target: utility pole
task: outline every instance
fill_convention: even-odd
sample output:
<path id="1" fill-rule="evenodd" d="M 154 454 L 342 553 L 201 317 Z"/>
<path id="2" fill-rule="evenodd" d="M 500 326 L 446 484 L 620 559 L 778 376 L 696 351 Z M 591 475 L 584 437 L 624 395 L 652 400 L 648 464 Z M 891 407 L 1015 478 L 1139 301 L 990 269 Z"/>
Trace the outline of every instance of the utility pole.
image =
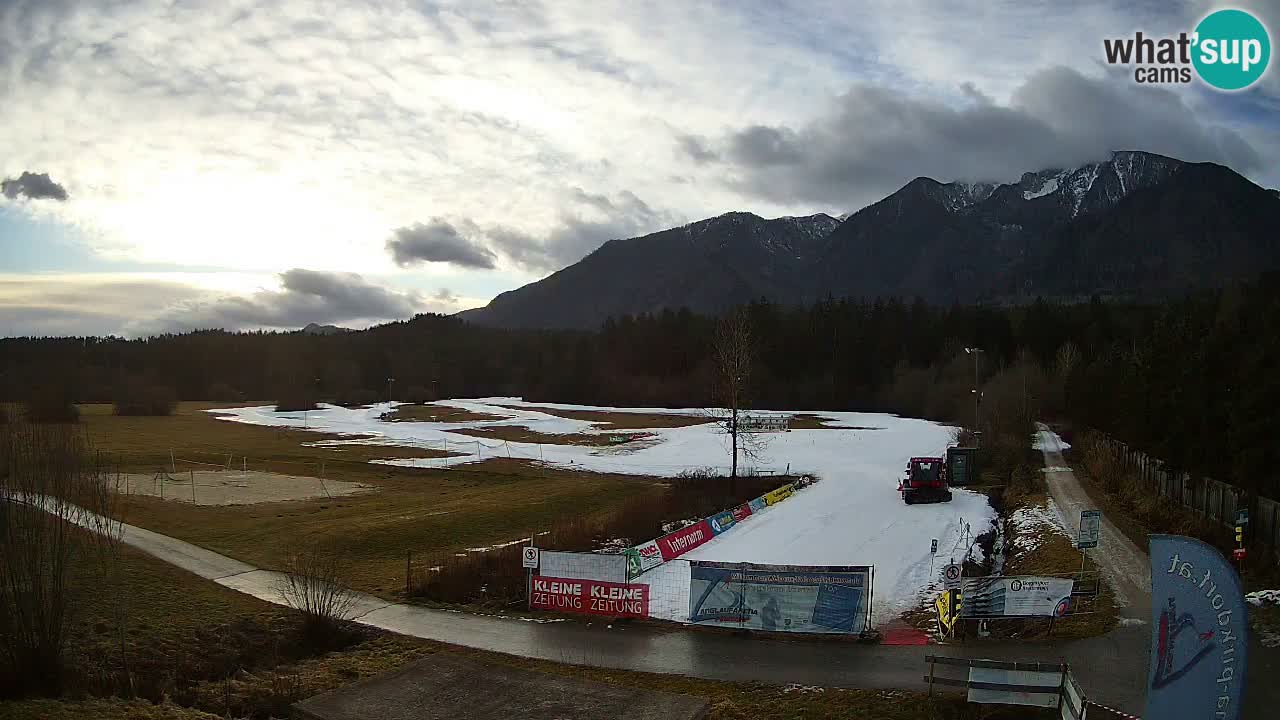
<path id="1" fill-rule="evenodd" d="M 394 382 L 394 377 L 387 377 L 388 393 L 388 400 L 389 404 L 393 399 L 392 392 L 392 385 Z"/>
<path id="2" fill-rule="evenodd" d="M 974 404 L 974 430 L 975 438 L 980 446 L 981 442 L 980 417 L 979 361 L 980 355 L 984 352 L 981 348 L 973 347 L 965 347 L 965 352 L 973 357 L 974 361 L 974 386 L 973 390 Z"/>

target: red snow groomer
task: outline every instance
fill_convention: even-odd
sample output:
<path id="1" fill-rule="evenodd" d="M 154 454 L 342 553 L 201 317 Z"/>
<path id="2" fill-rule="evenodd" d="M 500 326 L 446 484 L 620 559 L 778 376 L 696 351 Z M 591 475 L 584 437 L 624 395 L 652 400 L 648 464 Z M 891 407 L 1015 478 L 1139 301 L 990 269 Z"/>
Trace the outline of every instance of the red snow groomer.
<path id="1" fill-rule="evenodd" d="M 898 488 L 906 504 L 948 502 L 952 501 L 952 494 L 948 486 L 943 458 L 937 457 L 914 457 L 908 461 L 905 478 L 901 480 Z"/>

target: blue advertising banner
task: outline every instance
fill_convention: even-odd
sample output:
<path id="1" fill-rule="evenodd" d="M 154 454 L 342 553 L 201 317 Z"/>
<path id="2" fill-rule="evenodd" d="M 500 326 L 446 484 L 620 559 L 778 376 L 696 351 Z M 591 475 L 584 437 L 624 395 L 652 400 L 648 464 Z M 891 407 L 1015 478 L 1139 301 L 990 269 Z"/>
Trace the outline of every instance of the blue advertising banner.
<path id="1" fill-rule="evenodd" d="M 712 517 L 710 522 L 713 532 L 718 535 L 724 532 L 737 523 L 732 511 L 724 511 Z"/>
<path id="2" fill-rule="evenodd" d="M 1146 717 L 1176 720 L 1183 718 L 1219 718 L 1230 720 L 1240 717 L 1246 671 L 1248 616 L 1239 579 L 1227 560 L 1213 547 L 1193 538 L 1154 534 L 1149 538 L 1152 569 L 1152 644 Z"/>
<path id="3" fill-rule="evenodd" d="M 869 597 L 870 566 L 816 566 L 760 565 L 745 563 L 722 563 L 694 561 L 690 563 L 690 602 L 689 623 L 782 632 L 825 633 L 860 633 L 866 628 Z"/>

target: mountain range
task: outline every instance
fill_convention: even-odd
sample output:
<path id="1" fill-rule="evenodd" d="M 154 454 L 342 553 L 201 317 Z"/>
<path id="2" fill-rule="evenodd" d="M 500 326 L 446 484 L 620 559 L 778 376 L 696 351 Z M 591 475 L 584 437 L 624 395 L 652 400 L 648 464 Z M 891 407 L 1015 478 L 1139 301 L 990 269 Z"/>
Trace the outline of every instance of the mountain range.
<path id="1" fill-rule="evenodd" d="M 1186 162 L 1146 152 L 1122 151 L 1103 162 L 1026 173 L 1015 183 L 942 183 L 926 177 L 916 178 L 891 195 L 840 220 L 824 214 L 766 219 L 747 212 L 733 212 L 644 236 L 609 241 L 578 262 L 533 283 L 497 296 L 489 305 L 459 314 L 469 321 L 496 326 L 530 328 L 595 328 L 607 317 L 687 307 L 696 312 L 712 312 L 761 298 L 784 304 L 808 303 L 827 297 L 923 299 L 932 303 L 1018 303 L 1036 298 L 1077 299 L 1097 295 L 1143 300 L 1168 298 L 1196 288 L 1218 286 L 1280 267 L 1280 198 L 1220 164 Z"/>

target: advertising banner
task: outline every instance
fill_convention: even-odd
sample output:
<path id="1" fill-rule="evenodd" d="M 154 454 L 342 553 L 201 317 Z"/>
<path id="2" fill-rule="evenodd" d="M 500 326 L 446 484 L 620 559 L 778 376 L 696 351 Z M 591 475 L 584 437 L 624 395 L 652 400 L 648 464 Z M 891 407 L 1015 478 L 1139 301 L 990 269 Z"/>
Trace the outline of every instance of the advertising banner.
<path id="1" fill-rule="evenodd" d="M 656 567 L 664 562 L 660 548 L 654 539 L 640 545 L 630 548 L 626 551 L 628 580 Z"/>
<path id="2" fill-rule="evenodd" d="M 783 432 L 788 430 L 791 420 L 791 416 L 761 416 L 746 415 L 739 418 L 738 423 L 738 430 L 745 433 L 768 432 Z"/>
<path id="3" fill-rule="evenodd" d="M 1065 615 L 1070 607 L 1070 600 L 1074 580 L 1061 578 L 1026 576 L 992 576 L 962 579 L 962 589 L 963 602 L 960 609 L 960 618 L 1045 617 Z"/>
<path id="4" fill-rule="evenodd" d="M 539 575 L 560 578 L 593 580 L 617 583 L 627 582 L 628 561 L 625 555 L 617 554 L 566 552 L 541 550 L 539 561 Z"/>
<path id="5" fill-rule="evenodd" d="M 749 509 L 753 512 L 759 512 L 766 508 L 768 504 L 764 496 L 762 496 L 751 500 L 748 504 Z"/>
<path id="6" fill-rule="evenodd" d="M 767 505 L 771 506 L 779 503 L 791 496 L 794 490 L 793 485 L 788 484 L 774 490 L 763 496 Z"/>
<path id="7" fill-rule="evenodd" d="M 714 516 L 710 519 L 710 524 L 714 533 L 718 535 L 724 532 L 736 524 L 737 520 L 732 511 L 724 511 Z"/>
<path id="8" fill-rule="evenodd" d="M 825 633 L 860 633 L 865 629 L 868 611 L 870 567 L 763 565 L 740 563 L 719 563 L 692 561 L 691 566 L 689 623 L 780 632 Z"/>
<path id="9" fill-rule="evenodd" d="M 732 509 L 731 512 L 735 522 L 740 522 L 748 517 L 752 514 L 752 510 L 749 504 L 743 504 Z"/>
<path id="10" fill-rule="evenodd" d="M 714 534 L 707 520 L 702 520 L 698 522 L 664 536 L 656 541 L 660 549 L 663 560 L 671 560 L 707 542 L 713 538 Z"/>
<path id="11" fill-rule="evenodd" d="M 1215 718 L 1233 719 L 1240 718 L 1247 665 L 1248 617 L 1238 576 L 1228 562 L 1214 547 L 1188 537 L 1151 534 L 1149 547 L 1152 566 L 1152 639 L 1146 718 Z"/>
<path id="12" fill-rule="evenodd" d="M 530 598 L 530 608 L 536 609 L 617 617 L 649 617 L 649 587 L 645 585 L 631 585 L 580 579 L 569 579 L 534 575 L 532 579 L 532 592 Z"/>

